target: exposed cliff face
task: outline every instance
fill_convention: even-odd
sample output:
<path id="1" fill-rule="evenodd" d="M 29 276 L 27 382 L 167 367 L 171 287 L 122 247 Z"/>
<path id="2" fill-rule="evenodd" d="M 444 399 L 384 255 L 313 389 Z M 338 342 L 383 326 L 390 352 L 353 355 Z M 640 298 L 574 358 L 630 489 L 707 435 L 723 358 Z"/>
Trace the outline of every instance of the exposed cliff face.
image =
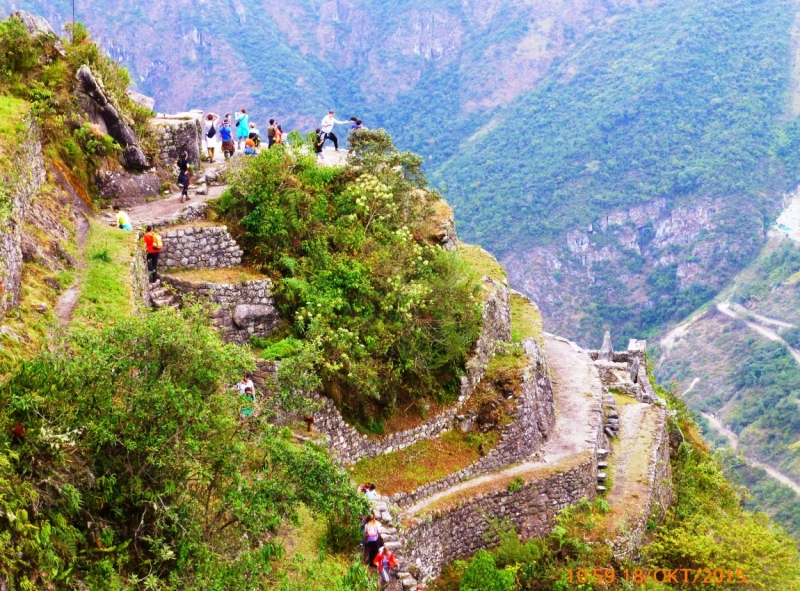
<path id="1" fill-rule="evenodd" d="M 220 1 L 154 0 L 145 12 L 135 5 L 88 0 L 78 6 L 78 16 L 113 57 L 128 67 L 142 90 L 156 98 L 156 110 L 173 113 L 195 107 L 224 111 L 249 105 L 260 119 L 274 114 L 310 126 L 327 106 L 346 102 L 348 108 L 372 109 L 378 117 L 404 93 L 429 84 L 445 72 L 453 78 L 459 94 L 437 97 L 431 105 L 405 105 L 400 109 L 433 111 L 441 101 L 456 102 L 455 114 L 497 106 L 534 87 L 558 56 L 563 55 L 574 43 L 619 10 L 645 3 L 641 0 L 571 0 L 564 2 L 553 0 L 467 0 L 446 6 L 436 2 L 380 3 L 373 0 L 320 0 L 265 2 L 257 0 Z M 46 17 L 59 30 L 71 18 L 66 5 L 49 0 L 0 1 L 0 9 L 21 7 Z"/>
<path id="2" fill-rule="evenodd" d="M 626 330 L 651 328 L 648 314 L 658 313 L 662 297 L 685 293 L 694 293 L 704 300 L 724 287 L 737 270 L 737 260 L 748 256 L 758 246 L 765 233 L 757 211 L 746 212 L 751 224 L 745 233 L 731 234 L 727 220 L 730 213 L 724 201 L 708 199 L 671 209 L 666 199 L 658 199 L 640 206 L 607 212 L 595 224 L 570 230 L 555 243 L 508 254 L 502 261 L 508 271 L 510 283 L 528 294 L 539 304 L 548 322 L 548 329 L 578 339 L 599 341 L 604 330 L 612 330 L 622 342 L 627 342 Z M 680 320 L 691 308 L 663 309 L 658 321 Z M 610 321 L 616 307 L 619 324 Z M 598 307 L 606 321 L 597 319 Z"/>

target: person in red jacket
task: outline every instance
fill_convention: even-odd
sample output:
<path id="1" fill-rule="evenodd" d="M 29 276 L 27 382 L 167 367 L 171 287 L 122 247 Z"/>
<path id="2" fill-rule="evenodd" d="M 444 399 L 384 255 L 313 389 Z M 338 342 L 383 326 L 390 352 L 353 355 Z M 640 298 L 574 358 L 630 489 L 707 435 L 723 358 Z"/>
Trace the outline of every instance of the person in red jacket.
<path id="1" fill-rule="evenodd" d="M 398 566 L 392 551 L 382 546 L 379 551 L 373 562 L 373 564 L 377 567 L 379 574 L 383 579 L 384 583 L 388 583 L 390 579 L 390 570 Z"/>
<path id="2" fill-rule="evenodd" d="M 159 254 L 163 246 L 161 237 L 153 230 L 152 226 L 147 226 L 145 235 L 143 237 L 147 253 L 147 267 L 150 274 L 150 282 L 153 283 L 158 279 L 158 274 L 157 270 L 158 264 Z"/>

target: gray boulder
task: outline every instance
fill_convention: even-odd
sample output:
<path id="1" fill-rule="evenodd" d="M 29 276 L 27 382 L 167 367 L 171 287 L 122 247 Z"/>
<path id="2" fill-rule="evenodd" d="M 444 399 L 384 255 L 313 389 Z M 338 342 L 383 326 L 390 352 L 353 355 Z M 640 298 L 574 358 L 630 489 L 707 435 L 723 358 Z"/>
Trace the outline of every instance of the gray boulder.
<path id="1" fill-rule="evenodd" d="M 11 17 L 20 20 L 29 32 L 31 36 L 35 37 L 40 36 L 57 36 L 55 32 L 47 20 L 40 16 L 23 11 L 16 11 L 11 13 Z"/>
<path id="2" fill-rule="evenodd" d="M 108 99 L 103 89 L 87 65 L 82 65 L 79 69 L 76 76 L 82 91 L 88 101 L 83 101 L 88 113 L 95 123 L 101 124 L 112 138 L 123 148 L 122 163 L 126 168 L 134 170 L 142 170 L 148 168 L 149 164 L 145 155 L 139 146 L 134 132 L 122 118 L 114 106 Z"/>
<path id="3" fill-rule="evenodd" d="M 150 200 L 158 198 L 161 184 L 158 175 L 154 173 L 132 173 L 124 171 L 108 171 L 97 175 L 95 181 L 102 199 L 120 207 L 130 207 L 142 204 Z"/>
<path id="4" fill-rule="evenodd" d="M 598 359 L 602 361 L 613 361 L 614 353 L 611 340 L 610 332 L 606 331 L 604 335 L 603 343 L 599 352 Z"/>
<path id="5" fill-rule="evenodd" d="M 155 105 L 155 99 L 147 96 L 134 90 L 129 89 L 127 93 L 130 99 L 135 103 L 139 105 L 148 109 L 153 110 Z"/>

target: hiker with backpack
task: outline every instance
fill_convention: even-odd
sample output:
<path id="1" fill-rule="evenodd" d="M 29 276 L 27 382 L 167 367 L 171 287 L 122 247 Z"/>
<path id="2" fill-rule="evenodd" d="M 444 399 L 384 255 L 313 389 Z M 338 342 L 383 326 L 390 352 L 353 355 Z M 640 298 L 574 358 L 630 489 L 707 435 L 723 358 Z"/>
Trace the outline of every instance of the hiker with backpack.
<path id="1" fill-rule="evenodd" d="M 248 139 L 253 140 L 255 147 L 259 147 L 260 143 L 260 133 L 254 122 L 251 122 L 249 126 L 250 127 L 248 137 Z"/>
<path id="2" fill-rule="evenodd" d="M 236 151 L 236 147 L 233 138 L 233 133 L 230 124 L 230 119 L 226 116 L 219 130 L 219 134 L 221 141 L 221 146 L 225 160 L 229 160 Z"/>
<path id="3" fill-rule="evenodd" d="M 364 544 L 367 554 L 368 565 L 373 565 L 375 558 L 378 554 L 380 547 L 383 546 L 383 540 L 380 533 L 378 523 L 374 516 L 370 514 L 364 527 Z"/>
<path id="4" fill-rule="evenodd" d="M 321 120 L 320 128 L 324 136 L 323 143 L 329 139 L 333 141 L 335 150 L 338 151 L 338 137 L 333 133 L 334 124 L 348 124 L 348 121 L 341 121 L 335 119 L 333 110 L 329 110 L 328 114 Z"/>
<path id="5" fill-rule="evenodd" d="M 235 114 L 235 123 L 238 149 L 242 150 L 242 143 L 246 141 L 250 132 L 249 117 L 245 108 L 241 108 L 241 112 Z"/>
<path id="6" fill-rule="evenodd" d="M 203 140 L 205 144 L 208 156 L 208 161 L 212 162 L 214 158 L 214 154 L 217 144 L 217 138 L 219 122 L 219 116 L 213 113 L 209 112 L 203 120 L 202 125 Z"/>
<path id="7" fill-rule="evenodd" d="M 152 226 L 148 224 L 143 238 L 146 248 L 146 257 L 150 283 L 155 283 L 159 278 L 157 270 L 158 266 L 159 255 L 163 247 L 162 237 L 154 231 Z"/>
<path id="8" fill-rule="evenodd" d="M 188 193 L 188 187 L 190 183 L 190 170 L 188 166 L 188 153 L 184 151 L 181 160 L 178 161 L 180 172 L 177 181 L 178 185 L 181 189 L 181 197 L 180 202 L 182 203 L 189 200 Z M 181 165 L 182 161 L 184 165 Z"/>

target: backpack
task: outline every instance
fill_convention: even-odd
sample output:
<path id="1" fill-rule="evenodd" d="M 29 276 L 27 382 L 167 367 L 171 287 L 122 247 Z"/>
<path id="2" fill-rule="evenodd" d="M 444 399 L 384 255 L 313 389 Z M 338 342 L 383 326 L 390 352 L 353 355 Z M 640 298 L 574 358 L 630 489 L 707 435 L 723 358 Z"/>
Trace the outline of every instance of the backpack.
<path id="1" fill-rule="evenodd" d="M 163 242 L 161 237 L 160 234 L 153 232 L 152 237 L 153 235 L 153 242 L 152 246 L 154 250 L 161 250 L 163 247 Z"/>
<path id="2" fill-rule="evenodd" d="M 214 125 L 212 124 L 207 134 L 208 139 L 209 138 L 213 138 L 216 134 L 216 129 Z"/>

